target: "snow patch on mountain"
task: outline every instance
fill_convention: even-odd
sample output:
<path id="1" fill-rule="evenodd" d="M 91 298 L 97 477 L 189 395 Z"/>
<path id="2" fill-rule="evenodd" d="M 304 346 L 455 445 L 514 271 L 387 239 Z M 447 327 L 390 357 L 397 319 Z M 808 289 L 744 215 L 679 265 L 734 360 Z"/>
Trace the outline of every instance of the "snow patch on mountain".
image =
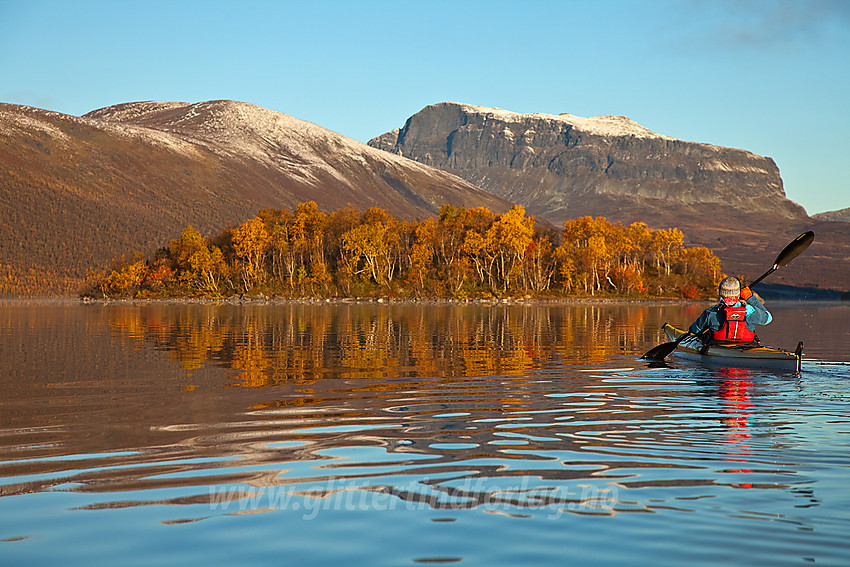
<path id="1" fill-rule="evenodd" d="M 519 123 L 524 122 L 531 118 L 548 121 L 553 121 L 567 124 L 579 130 L 593 134 L 605 136 L 632 136 L 646 138 L 657 138 L 671 140 L 675 138 L 656 133 L 624 116 L 606 115 L 586 118 L 564 113 L 556 115 L 544 113 L 517 113 L 498 108 L 484 107 L 463 103 L 457 105 L 465 111 L 479 114 L 510 123 Z"/>
<path id="2" fill-rule="evenodd" d="M 45 116 L 58 113 L 17 105 L 2 105 L 0 109 L 0 127 L 9 132 L 16 131 L 20 133 L 25 133 L 29 136 L 38 135 L 57 141 L 63 141 L 69 138 L 54 122 L 45 120 Z M 6 112 L 5 106 L 15 109 L 17 112 Z"/>
<path id="3" fill-rule="evenodd" d="M 120 105 L 91 112 L 85 117 L 114 124 L 121 123 L 174 135 L 204 146 L 214 152 L 256 161 L 273 168 L 278 168 L 315 185 L 320 183 L 320 176 L 329 176 L 345 183 L 355 183 L 344 175 L 351 165 L 371 169 L 370 163 L 383 163 L 396 169 L 415 169 L 432 176 L 447 177 L 444 173 L 414 161 L 384 152 L 307 121 L 251 104 L 237 101 L 219 100 L 196 103 L 160 102 L 152 101 Z"/>

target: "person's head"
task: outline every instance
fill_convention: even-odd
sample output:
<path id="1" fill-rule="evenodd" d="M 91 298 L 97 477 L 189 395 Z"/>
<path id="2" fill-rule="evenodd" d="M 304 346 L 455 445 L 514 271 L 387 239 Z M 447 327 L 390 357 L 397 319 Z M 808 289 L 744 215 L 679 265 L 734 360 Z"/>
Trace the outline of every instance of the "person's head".
<path id="1" fill-rule="evenodd" d="M 740 292 L 740 283 L 736 277 L 728 276 L 721 281 L 719 285 L 719 297 L 726 303 L 733 303 L 739 300 Z"/>

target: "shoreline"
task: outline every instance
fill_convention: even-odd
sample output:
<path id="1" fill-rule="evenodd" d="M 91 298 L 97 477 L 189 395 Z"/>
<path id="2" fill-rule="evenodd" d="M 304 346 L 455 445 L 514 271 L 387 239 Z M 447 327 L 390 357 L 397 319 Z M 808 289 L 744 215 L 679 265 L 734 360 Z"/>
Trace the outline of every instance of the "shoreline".
<path id="1" fill-rule="evenodd" d="M 710 303 L 710 299 L 657 298 L 578 297 L 550 298 L 496 298 L 486 299 L 406 298 L 369 298 L 365 297 L 345 298 L 278 298 L 256 297 L 236 297 L 216 299 L 208 298 L 134 298 L 100 299 L 60 297 L 20 297 L 18 298 L 0 298 L 0 304 L 49 304 L 110 305 L 232 305 L 236 306 L 271 305 L 370 305 L 381 306 L 404 305 L 467 306 L 551 306 L 563 305 L 620 304 L 624 305 L 657 304 L 668 305 Z"/>
<path id="2" fill-rule="evenodd" d="M 363 305 L 386 306 L 420 305 L 433 306 L 524 306 L 531 307 L 569 305 L 709 305 L 716 301 L 712 299 L 693 299 L 656 297 L 638 298 L 614 297 L 498 298 L 482 299 L 414 298 L 361 297 L 347 298 L 301 298 L 237 297 L 227 298 L 133 298 L 99 299 L 64 297 L 0 297 L 0 305 L 123 305 L 132 306 L 155 305 L 214 305 L 249 306 L 272 305 Z M 773 298 L 767 300 L 770 304 L 783 303 L 793 303 L 846 304 L 847 300 L 828 298 Z"/>

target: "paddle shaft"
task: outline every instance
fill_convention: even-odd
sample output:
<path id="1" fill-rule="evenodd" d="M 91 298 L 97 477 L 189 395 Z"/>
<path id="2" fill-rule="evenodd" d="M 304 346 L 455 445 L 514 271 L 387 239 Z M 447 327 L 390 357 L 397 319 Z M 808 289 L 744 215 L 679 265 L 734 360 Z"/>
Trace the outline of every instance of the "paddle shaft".
<path id="1" fill-rule="evenodd" d="M 759 277 L 748 285 L 748 287 L 751 287 L 757 284 L 761 281 L 766 277 L 772 273 L 777 269 L 778 269 L 778 266 L 774 265 L 771 269 L 766 272 Z"/>
<path id="2" fill-rule="evenodd" d="M 786 265 L 806 249 L 812 242 L 815 234 L 811 231 L 807 231 L 799 236 L 785 247 L 777 256 L 772 267 L 758 278 L 749 284 L 749 288 L 757 284 L 780 267 Z"/>

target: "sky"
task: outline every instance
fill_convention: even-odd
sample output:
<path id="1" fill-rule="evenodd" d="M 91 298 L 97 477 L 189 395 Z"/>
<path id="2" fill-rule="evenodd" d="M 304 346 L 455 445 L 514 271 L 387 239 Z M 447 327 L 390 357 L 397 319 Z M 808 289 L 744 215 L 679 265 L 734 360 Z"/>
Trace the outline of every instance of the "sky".
<path id="1" fill-rule="evenodd" d="M 427 106 L 448 100 L 527 113 L 568 113 L 580 116 L 623 115 L 656 132 L 681 139 L 743 149 L 773 158 L 779 167 L 787 196 L 813 214 L 850 206 L 850 0 L 389 0 L 308 1 L 125 0 L 0 0 L 0 102 L 21 104 L 78 116 L 96 109 L 125 102 L 152 100 L 194 102 L 223 99 L 244 101 L 306 120 L 362 142 L 402 125 L 408 117 Z"/>

